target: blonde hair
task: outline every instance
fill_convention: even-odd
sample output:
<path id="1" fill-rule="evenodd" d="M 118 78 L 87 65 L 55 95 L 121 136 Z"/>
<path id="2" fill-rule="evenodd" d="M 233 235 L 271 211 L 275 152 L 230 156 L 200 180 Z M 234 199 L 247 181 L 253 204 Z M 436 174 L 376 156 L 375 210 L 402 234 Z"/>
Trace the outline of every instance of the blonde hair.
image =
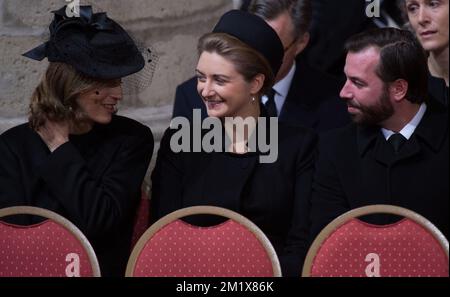
<path id="1" fill-rule="evenodd" d="M 108 81 L 104 81 L 88 77 L 77 71 L 70 65 L 63 63 L 51 62 L 48 67 L 41 81 L 32 94 L 31 101 L 29 106 L 30 110 L 29 119 L 30 126 L 35 130 L 44 125 L 46 120 L 58 122 L 63 121 L 72 121 L 76 123 L 82 118 L 83 112 L 78 106 L 76 101 L 79 95 L 85 92 L 108 85 Z"/>

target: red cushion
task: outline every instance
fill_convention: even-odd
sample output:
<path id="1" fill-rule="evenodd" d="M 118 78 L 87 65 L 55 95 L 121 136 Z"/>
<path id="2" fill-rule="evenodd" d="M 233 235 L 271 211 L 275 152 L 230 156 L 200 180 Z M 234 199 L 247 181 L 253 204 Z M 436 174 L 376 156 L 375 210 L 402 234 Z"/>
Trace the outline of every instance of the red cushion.
<path id="1" fill-rule="evenodd" d="M 167 276 L 178 277 L 273 277 L 272 263 L 264 248 L 254 234 L 249 231 L 243 226 L 233 221 L 229 220 L 220 225 L 212 227 L 201 227 L 193 226 L 182 221 L 178 220 L 167 225 L 155 234 L 146 244 L 139 256 L 135 267 L 134 276 L 146 276 L 163 277 Z"/>
<path id="2" fill-rule="evenodd" d="M 329 277 L 343 276 L 354 277 L 379 276 L 384 277 L 427 277 L 448 276 L 448 258 L 438 241 L 424 228 L 418 224 L 408 219 L 404 219 L 394 224 L 386 226 L 378 226 L 365 223 L 357 219 L 353 219 L 340 227 L 325 240 L 320 248 L 314 260 L 311 272 L 312 276 Z"/>
<path id="3" fill-rule="evenodd" d="M 92 276 L 93 274 L 88 255 L 76 237 L 70 232 L 63 227 L 52 221 L 47 220 L 39 224 L 31 226 L 19 226 L 0 222 L 0 277 L 54 277 L 77 276 Z"/>

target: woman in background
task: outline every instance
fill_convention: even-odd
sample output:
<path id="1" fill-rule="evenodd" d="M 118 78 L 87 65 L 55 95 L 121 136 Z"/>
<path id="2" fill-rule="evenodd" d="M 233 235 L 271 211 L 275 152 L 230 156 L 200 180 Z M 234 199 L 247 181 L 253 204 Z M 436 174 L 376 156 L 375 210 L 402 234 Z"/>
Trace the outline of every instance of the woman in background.
<path id="1" fill-rule="evenodd" d="M 428 64 L 430 73 L 429 86 L 429 90 L 432 96 L 443 104 L 448 107 L 449 85 L 449 0 L 402 0 L 402 4 L 406 11 L 410 25 L 424 48 L 429 53 Z"/>

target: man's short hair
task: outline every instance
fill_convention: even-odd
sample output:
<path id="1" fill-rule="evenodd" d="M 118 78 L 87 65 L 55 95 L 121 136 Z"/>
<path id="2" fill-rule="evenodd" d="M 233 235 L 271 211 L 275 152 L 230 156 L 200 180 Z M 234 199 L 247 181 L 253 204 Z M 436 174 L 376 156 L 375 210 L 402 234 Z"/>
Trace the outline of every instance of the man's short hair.
<path id="1" fill-rule="evenodd" d="M 345 45 L 347 51 L 353 53 L 357 53 L 371 47 L 379 48 L 380 52 L 380 62 L 377 68 L 376 73 L 384 83 L 391 83 L 398 79 L 402 79 L 408 82 L 408 90 L 406 96 L 407 100 L 414 103 L 420 103 L 425 102 L 428 96 L 428 71 L 427 56 L 421 45 L 414 35 L 410 31 L 391 28 L 376 28 L 360 33 L 350 38 Z"/>
<path id="2" fill-rule="evenodd" d="M 252 0 L 249 6 L 249 12 L 257 15 L 263 18 L 264 20 L 269 21 L 273 20 L 285 12 L 289 12 L 292 21 L 294 26 L 293 38 L 296 40 L 309 31 L 312 18 L 312 7 L 311 0 Z"/>

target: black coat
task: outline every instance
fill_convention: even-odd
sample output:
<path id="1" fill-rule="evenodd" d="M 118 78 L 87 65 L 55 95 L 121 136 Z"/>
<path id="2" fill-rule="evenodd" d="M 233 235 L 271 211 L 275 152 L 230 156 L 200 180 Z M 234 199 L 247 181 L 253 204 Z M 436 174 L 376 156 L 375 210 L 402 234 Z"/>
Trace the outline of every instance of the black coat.
<path id="1" fill-rule="evenodd" d="M 426 113 L 412 136 L 404 145 L 396 158 L 391 146 L 385 139 L 379 127 L 370 128 L 358 126 L 354 124 L 328 133 L 321 138 L 313 188 L 311 217 L 312 221 L 312 238 L 318 234 L 323 227 L 336 217 L 349 210 L 367 205 L 380 204 L 396 205 L 410 209 L 425 217 L 438 227 L 448 238 L 449 222 L 449 147 L 448 114 L 443 107 L 434 107 L 429 104 Z"/>
<path id="2" fill-rule="evenodd" d="M 278 160 L 271 164 L 261 164 L 257 153 L 240 155 L 228 153 L 173 153 L 170 147 L 170 140 L 175 131 L 167 130 L 161 142 L 155 169 L 152 175 L 152 209 L 151 219 L 154 221 L 171 212 L 186 207 L 200 205 L 209 205 L 227 208 L 242 214 L 256 224 L 268 236 L 279 256 L 284 276 L 300 276 L 301 262 L 305 254 L 308 234 L 308 224 L 309 200 L 312 180 L 316 142 L 315 133 L 305 128 L 290 127 L 280 124 L 279 129 L 279 149 Z"/>
<path id="3" fill-rule="evenodd" d="M 438 102 L 439 103 L 448 108 L 449 102 L 449 89 L 444 79 L 432 76 L 433 75 L 429 74 L 428 85 L 429 95 L 431 96 L 432 100 L 437 100 Z"/>
<path id="4" fill-rule="evenodd" d="M 341 127 L 350 122 L 350 118 L 347 112 L 347 108 L 345 102 L 339 98 L 339 85 L 336 80 L 327 75 L 320 72 L 309 66 L 300 57 L 297 62 L 296 71 L 287 97 L 280 114 L 279 119 L 280 123 L 285 123 L 294 126 L 305 126 L 311 128 L 320 133 L 331 129 Z M 197 83 L 196 78 L 192 78 L 177 87 L 173 113 L 173 117 L 177 117 L 181 116 L 192 120 L 192 109 L 201 109 L 203 119 L 207 117 L 207 112 L 204 104 L 197 91 Z"/>
<path id="5" fill-rule="evenodd" d="M 112 122 L 107 125 L 97 125 L 87 134 L 80 136 L 70 136 L 70 141 L 51 153 L 38 134 L 26 124 L 13 128 L 1 135 L 0 140 L 0 208 L 23 205 L 40 207 L 54 211 L 71 221 L 87 236 L 98 256 L 102 275 L 109 276 L 124 276 L 126 263 L 129 255 L 133 221 L 140 195 L 141 186 L 153 152 L 153 137 L 150 129 L 132 120 L 114 115 Z M 37 217 L 22 217 L 12 222 L 22 224 L 37 223 Z"/>

